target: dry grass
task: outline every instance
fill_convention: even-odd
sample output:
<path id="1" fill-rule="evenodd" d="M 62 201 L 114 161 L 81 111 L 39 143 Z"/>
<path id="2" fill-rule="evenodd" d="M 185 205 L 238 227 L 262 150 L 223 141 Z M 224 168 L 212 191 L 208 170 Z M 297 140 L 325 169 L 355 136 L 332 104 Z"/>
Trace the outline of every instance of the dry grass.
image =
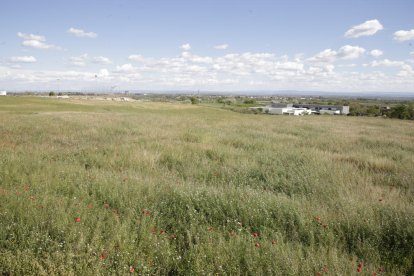
<path id="1" fill-rule="evenodd" d="M 0 100 L 0 265 L 4 274 L 127 274 L 131 265 L 140 274 L 272 274 L 309 275 L 326 270 L 335 275 L 348 275 L 356 273 L 357 264 L 362 263 L 364 272 L 369 274 L 383 267 L 388 274 L 414 274 L 414 210 L 413 206 L 414 160 L 414 127 L 413 122 L 375 118 L 361 118 L 321 116 L 295 117 L 240 114 L 208 107 L 180 104 L 136 102 L 131 103 L 62 101 L 29 97 L 5 97 Z"/>

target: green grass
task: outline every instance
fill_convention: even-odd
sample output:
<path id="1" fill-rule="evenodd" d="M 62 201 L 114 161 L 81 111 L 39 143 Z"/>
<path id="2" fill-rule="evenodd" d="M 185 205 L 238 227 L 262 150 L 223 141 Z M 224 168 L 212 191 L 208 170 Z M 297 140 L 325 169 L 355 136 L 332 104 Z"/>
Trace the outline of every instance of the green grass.
<path id="1" fill-rule="evenodd" d="M 129 274 L 130 265 L 139 274 L 197 275 L 202 274 L 248 274 L 313 275 L 317 273 L 335 275 L 367 274 L 410 275 L 414 273 L 414 122 L 376 118 L 321 116 L 296 117 L 243 114 L 198 105 L 144 102 L 117 103 L 88 100 L 61 100 L 31 97 L 1 97 L 0 102 L 0 272 L 5 275 L 68 275 Z M 359 263 L 363 264 L 361 273 L 356 272 Z"/>

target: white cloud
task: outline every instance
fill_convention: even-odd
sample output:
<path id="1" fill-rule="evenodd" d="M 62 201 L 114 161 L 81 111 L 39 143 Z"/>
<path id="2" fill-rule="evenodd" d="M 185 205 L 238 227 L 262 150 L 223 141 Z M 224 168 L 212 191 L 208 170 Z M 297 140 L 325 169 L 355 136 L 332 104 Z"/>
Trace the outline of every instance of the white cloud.
<path id="1" fill-rule="evenodd" d="M 78 37 L 95 38 L 97 37 L 97 34 L 93 32 L 87 32 L 81 29 L 77 29 L 72 27 L 68 29 L 67 32 L 74 35 Z"/>
<path id="2" fill-rule="evenodd" d="M 403 66 L 405 63 L 401 61 L 393 61 L 388 59 L 384 59 L 379 61 L 375 60 L 368 64 L 366 65 L 373 67 L 380 67 L 378 66 L 390 67 Z"/>
<path id="3" fill-rule="evenodd" d="M 414 71 L 412 67 L 412 66 L 405 64 L 401 67 L 401 71 L 399 71 L 397 75 L 400 77 L 410 77 L 414 76 Z"/>
<path id="4" fill-rule="evenodd" d="M 360 57 L 365 51 L 365 49 L 357 46 L 345 45 L 338 50 L 338 58 L 347 59 L 355 59 Z"/>
<path id="5" fill-rule="evenodd" d="M 108 77 L 110 74 L 108 70 L 106 69 L 101 69 L 99 72 L 99 76 L 104 77 Z"/>
<path id="6" fill-rule="evenodd" d="M 394 39 L 401 42 L 409 40 L 413 40 L 414 38 L 414 29 L 412 29 L 408 31 L 404 30 L 400 30 L 394 33 Z"/>
<path id="7" fill-rule="evenodd" d="M 91 58 L 91 62 L 96 64 L 100 64 L 104 65 L 111 64 L 112 62 L 109 58 L 102 56 L 99 56 Z"/>
<path id="8" fill-rule="evenodd" d="M 383 51 L 382 51 L 378 49 L 373 49 L 375 50 L 371 50 L 369 53 L 369 55 L 371 55 L 373 57 L 377 58 L 383 55 Z"/>
<path id="9" fill-rule="evenodd" d="M 70 57 L 69 60 L 69 64 L 73 66 L 83 67 L 87 65 L 86 64 L 88 60 L 88 55 L 86 54 L 82 54 L 82 55 L 75 57 Z"/>
<path id="10" fill-rule="evenodd" d="M 410 55 L 414 57 L 414 51 L 413 51 L 409 53 L 411 54 Z"/>
<path id="11" fill-rule="evenodd" d="M 23 33 L 19 32 L 18 31 L 17 36 L 26 40 L 30 40 L 45 41 L 45 37 L 40 35 L 28 34 Z"/>
<path id="12" fill-rule="evenodd" d="M 89 57 L 89 55 L 85 53 L 79 56 L 71 57 L 69 59 L 69 64 L 73 66 L 77 66 L 82 67 L 86 66 L 89 63 L 100 64 L 104 65 L 111 64 L 112 62 L 109 58 L 102 56 L 93 57 Z"/>
<path id="13" fill-rule="evenodd" d="M 214 46 L 214 48 L 219 50 L 223 50 L 227 49 L 229 45 L 227 44 L 222 44 Z"/>
<path id="14" fill-rule="evenodd" d="M 135 54 L 131 55 L 127 58 L 130 60 L 136 62 L 146 62 L 144 61 L 148 60 L 141 55 Z"/>
<path id="15" fill-rule="evenodd" d="M 370 36 L 383 29 L 383 27 L 381 23 L 376 19 L 372 20 L 368 20 L 363 23 L 352 27 L 344 34 L 345 37 L 350 38 L 357 38 L 363 36 Z"/>
<path id="16" fill-rule="evenodd" d="M 328 63 L 333 62 L 336 60 L 337 56 L 337 52 L 333 50 L 329 49 L 325 49 L 325 50 L 308 59 L 309 62 L 322 63 Z"/>
<path id="17" fill-rule="evenodd" d="M 17 36 L 25 40 L 22 43 L 23 46 L 28 47 L 39 49 L 52 49 L 61 50 L 62 48 L 58 46 L 46 43 L 46 40 L 44 36 L 31 34 L 27 34 L 19 32 L 18 31 Z"/>
<path id="18" fill-rule="evenodd" d="M 308 62 L 313 63 L 317 63 L 321 64 L 324 63 L 332 63 L 339 59 L 345 59 L 343 60 L 351 59 L 355 59 L 360 57 L 365 51 L 365 49 L 357 46 L 356 46 L 347 45 L 343 46 L 337 51 L 330 49 L 326 49 L 312 57 L 307 59 Z"/>
<path id="19" fill-rule="evenodd" d="M 124 64 L 120 66 L 116 66 L 116 68 L 115 72 L 118 73 L 127 73 L 125 74 L 131 73 L 135 73 L 137 68 L 133 66 L 130 64 Z"/>
<path id="20" fill-rule="evenodd" d="M 55 45 L 49 44 L 46 43 L 38 40 L 26 40 L 22 42 L 22 45 L 28 47 L 39 49 L 61 49 L 61 47 Z"/>
<path id="21" fill-rule="evenodd" d="M 33 63 L 37 61 L 35 57 L 31 56 L 15 56 L 10 58 L 10 62 L 15 63 Z"/>
<path id="22" fill-rule="evenodd" d="M 185 51 L 189 51 L 191 49 L 191 45 L 188 43 L 181 45 L 180 48 L 181 49 Z"/>

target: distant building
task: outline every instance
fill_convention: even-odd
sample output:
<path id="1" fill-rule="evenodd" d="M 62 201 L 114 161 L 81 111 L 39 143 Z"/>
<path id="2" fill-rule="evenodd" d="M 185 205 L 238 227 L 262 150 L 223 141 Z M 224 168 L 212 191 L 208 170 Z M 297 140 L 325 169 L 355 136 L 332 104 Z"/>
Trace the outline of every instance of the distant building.
<path id="1" fill-rule="evenodd" d="M 7 91 L 0 91 L 0 96 L 6 96 L 7 95 Z"/>
<path id="2" fill-rule="evenodd" d="M 273 103 L 269 106 L 263 107 L 253 107 L 249 109 L 254 110 L 263 110 L 265 113 L 283 115 L 299 115 L 320 114 L 346 115 L 349 114 L 349 106 L 320 105 L 310 104 L 289 104 L 277 103 Z"/>

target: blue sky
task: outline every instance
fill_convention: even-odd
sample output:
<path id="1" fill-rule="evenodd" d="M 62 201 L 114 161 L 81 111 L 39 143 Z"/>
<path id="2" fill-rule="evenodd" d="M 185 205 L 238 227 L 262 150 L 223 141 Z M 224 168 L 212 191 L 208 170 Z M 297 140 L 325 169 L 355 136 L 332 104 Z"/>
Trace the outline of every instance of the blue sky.
<path id="1" fill-rule="evenodd" d="M 51 90 L 108 90 L 116 86 L 115 90 L 204 90 L 221 91 L 244 90 L 313 90 L 339 92 L 379 91 L 388 92 L 414 92 L 414 19 L 412 15 L 414 1 L 263 1 L 215 1 L 132 0 L 116 1 L 103 0 L 87 1 L 35 1 L 5 0 L 0 2 L 0 90 L 42 89 Z"/>

